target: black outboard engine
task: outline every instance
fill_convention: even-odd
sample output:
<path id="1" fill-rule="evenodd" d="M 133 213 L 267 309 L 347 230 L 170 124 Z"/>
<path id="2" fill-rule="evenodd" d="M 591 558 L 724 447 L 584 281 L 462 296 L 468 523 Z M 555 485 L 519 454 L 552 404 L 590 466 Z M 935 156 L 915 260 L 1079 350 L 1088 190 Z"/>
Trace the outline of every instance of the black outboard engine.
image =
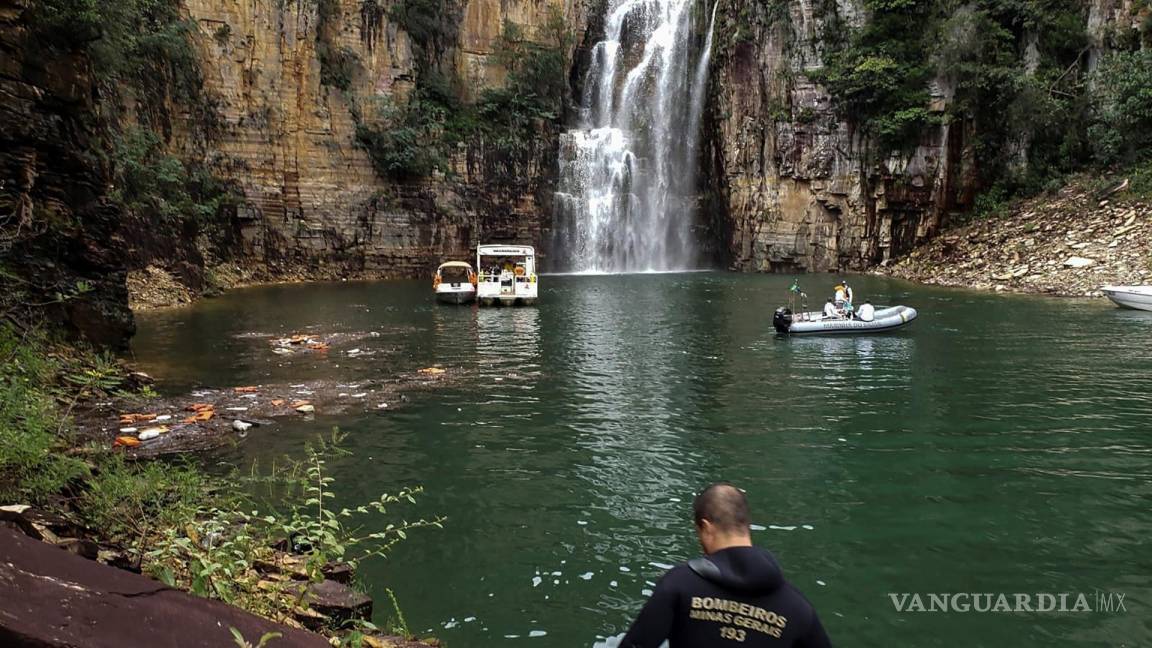
<path id="1" fill-rule="evenodd" d="M 775 311 L 773 319 L 773 326 L 778 333 L 788 333 L 793 322 L 792 311 L 786 307 L 780 307 Z"/>

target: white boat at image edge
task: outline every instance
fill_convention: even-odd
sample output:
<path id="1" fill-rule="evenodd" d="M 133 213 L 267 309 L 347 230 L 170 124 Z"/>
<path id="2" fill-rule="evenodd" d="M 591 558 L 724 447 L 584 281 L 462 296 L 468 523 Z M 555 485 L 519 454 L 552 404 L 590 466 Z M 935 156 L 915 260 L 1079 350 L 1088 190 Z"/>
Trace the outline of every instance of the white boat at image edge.
<path id="1" fill-rule="evenodd" d="M 888 307 L 876 307 L 872 321 L 842 317 L 827 317 L 821 312 L 804 312 L 794 313 L 787 307 L 777 308 L 773 318 L 773 326 L 778 333 L 794 335 L 843 334 L 862 334 L 892 331 L 906 326 L 916 319 L 918 314 L 915 308 L 902 305 Z"/>
<path id="2" fill-rule="evenodd" d="M 437 302 L 441 303 L 459 305 L 472 303 L 476 298 L 477 288 L 477 276 L 472 267 L 467 262 L 451 261 L 441 264 L 437 269 L 434 277 L 433 286 Z"/>
<path id="3" fill-rule="evenodd" d="M 1152 284 L 1143 286 L 1105 286 L 1100 289 L 1109 299 L 1120 307 L 1148 311 L 1152 311 Z"/>
<path id="4" fill-rule="evenodd" d="M 509 245 L 494 244 L 477 246 L 477 269 L 478 273 L 477 298 L 481 306 L 504 305 L 534 305 L 538 295 L 538 280 L 534 248 L 526 245 Z"/>

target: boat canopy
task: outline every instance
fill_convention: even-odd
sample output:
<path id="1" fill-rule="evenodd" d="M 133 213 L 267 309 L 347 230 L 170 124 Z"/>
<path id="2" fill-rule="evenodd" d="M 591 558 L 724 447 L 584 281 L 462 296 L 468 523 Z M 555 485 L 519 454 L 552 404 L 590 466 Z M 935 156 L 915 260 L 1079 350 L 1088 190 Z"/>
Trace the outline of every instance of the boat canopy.
<path id="1" fill-rule="evenodd" d="M 477 249 L 477 253 L 478 257 L 489 256 L 499 256 L 503 257 L 512 256 L 521 256 L 530 257 L 534 256 L 534 248 L 530 246 L 504 245 L 480 245 Z"/>
<path id="2" fill-rule="evenodd" d="M 466 269 L 471 272 L 472 267 L 469 263 L 460 261 L 450 261 L 441 264 L 437 269 L 437 272 L 449 268 L 459 268 Z"/>

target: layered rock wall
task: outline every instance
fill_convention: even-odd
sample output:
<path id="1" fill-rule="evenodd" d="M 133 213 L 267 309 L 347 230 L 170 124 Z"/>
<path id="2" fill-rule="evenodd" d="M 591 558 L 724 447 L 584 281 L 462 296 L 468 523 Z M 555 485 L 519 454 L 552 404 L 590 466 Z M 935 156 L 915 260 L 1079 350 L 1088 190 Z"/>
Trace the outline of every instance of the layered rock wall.
<path id="1" fill-rule="evenodd" d="M 468 258 L 468 250 L 482 240 L 539 243 L 550 212 L 551 184 L 555 166 L 555 143 L 546 142 L 523 176 L 513 183 L 498 182 L 475 147 L 461 147 L 451 158 L 451 172 L 416 181 L 400 182 L 378 177 L 367 153 L 355 143 L 357 115 L 376 110 L 380 104 L 403 105 L 412 91 L 418 75 L 413 43 L 403 29 L 389 20 L 391 3 L 356 0 L 329 0 L 325 4 L 306 0 L 184 0 L 188 14 L 200 26 L 196 37 L 207 91 L 214 96 L 224 125 L 213 146 L 219 168 L 239 181 L 245 197 L 238 211 L 245 255 L 273 272 L 303 270 L 310 276 L 412 276 L 429 270 L 444 258 Z M 581 7 L 567 0 L 467 0 L 461 5 L 457 41 L 450 51 L 435 53 L 446 75 L 459 80 L 467 99 L 504 81 L 505 73 L 493 55 L 506 21 L 515 22 L 530 39 L 555 9 L 562 11 L 572 26 L 584 21 Z M 352 62 L 346 90 L 323 84 L 319 46 L 343 53 Z M 201 126 L 192 119 L 185 124 L 188 132 Z"/>
<path id="2" fill-rule="evenodd" d="M 836 25 L 852 27 L 869 19 L 861 0 L 841 0 L 825 3 L 814 0 L 797 0 L 740 8 L 744 11 L 778 13 L 737 27 L 731 21 L 723 28 L 737 30 L 721 47 L 716 60 L 712 130 L 711 185 L 718 200 L 730 266 L 740 270 L 788 272 L 862 268 L 904 252 L 936 231 L 949 212 L 968 205 L 973 189 L 964 123 L 947 124 L 924 132 L 917 146 L 904 154 L 887 156 L 874 149 L 849 120 L 840 118 L 827 91 L 805 75 L 822 67 L 826 44 L 821 40 L 825 30 Z M 931 110 L 942 112 L 948 98 L 936 87 Z"/>

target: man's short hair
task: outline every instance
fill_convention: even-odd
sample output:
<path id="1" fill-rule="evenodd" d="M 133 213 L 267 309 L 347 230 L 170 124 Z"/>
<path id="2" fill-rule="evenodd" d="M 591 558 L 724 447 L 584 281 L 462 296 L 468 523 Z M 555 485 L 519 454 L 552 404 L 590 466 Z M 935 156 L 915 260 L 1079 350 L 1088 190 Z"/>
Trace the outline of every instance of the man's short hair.
<path id="1" fill-rule="evenodd" d="M 699 527 L 703 520 L 707 520 L 720 530 L 728 533 L 749 532 L 749 513 L 747 500 L 744 493 L 730 483 L 720 482 L 708 486 L 695 497 L 693 504 L 694 523 Z"/>

